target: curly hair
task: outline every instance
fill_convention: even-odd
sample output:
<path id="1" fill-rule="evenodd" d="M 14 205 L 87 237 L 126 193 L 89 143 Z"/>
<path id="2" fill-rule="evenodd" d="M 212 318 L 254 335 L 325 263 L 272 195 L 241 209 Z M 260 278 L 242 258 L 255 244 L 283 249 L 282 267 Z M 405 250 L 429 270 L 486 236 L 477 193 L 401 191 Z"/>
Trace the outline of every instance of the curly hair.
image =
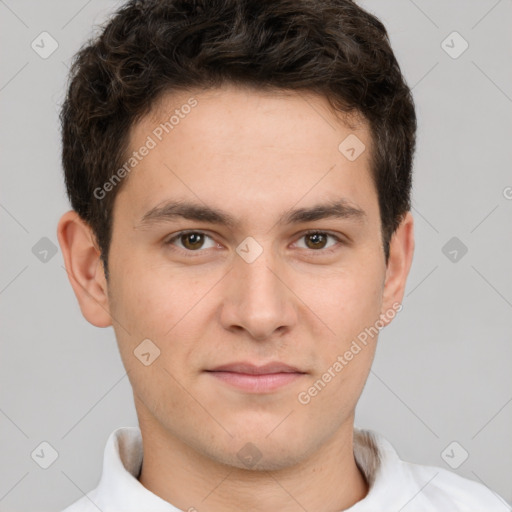
<path id="1" fill-rule="evenodd" d="M 368 123 L 372 141 L 370 173 L 377 192 L 381 221 L 382 240 L 387 265 L 390 240 L 410 206 L 412 167 L 416 134 L 416 116 L 411 92 L 406 84 L 392 50 L 386 29 L 376 17 L 349 0 L 131 0 L 126 3 L 105 23 L 100 34 L 92 38 L 75 55 L 70 72 L 67 94 L 61 110 L 62 138 L 62 160 L 67 191 L 72 207 L 93 231 L 108 276 L 108 254 L 112 233 L 112 215 L 114 199 L 126 180 L 100 200 L 93 191 L 104 184 L 125 159 L 131 127 L 149 112 L 164 93 L 218 87 L 226 83 L 260 89 L 315 92 L 326 98 L 331 108 L 346 115 L 356 113 Z"/>

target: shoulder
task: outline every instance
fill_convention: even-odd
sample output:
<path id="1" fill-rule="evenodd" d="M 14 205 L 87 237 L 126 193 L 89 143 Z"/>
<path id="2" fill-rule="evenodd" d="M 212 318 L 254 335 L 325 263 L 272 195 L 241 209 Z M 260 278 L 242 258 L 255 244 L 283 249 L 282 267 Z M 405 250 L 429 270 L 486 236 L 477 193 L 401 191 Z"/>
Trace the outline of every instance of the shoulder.
<path id="1" fill-rule="evenodd" d="M 439 511 L 462 512 L 512 512 L 511 507 L 496 493 L 481 483 L 461 476 L 441 467 L 416 464 L 402 460 L 390 442 L 380 434 L 372 430 L 364 430 L 357 433 L 358 450 L 355 454 L 371 485 L 365 505 L 372 506 L 384 503 L 389 507 L 396 507 L 402 511 L 429 512 Z M 360 448 L 364 445 L 368 449 L 366 454 Z M 372 464 L 367 463 L 369 459 L 374 459 Z"/>
<path id="2" fill-rule="evenodd" d="M 449 506 L 451 510 L 463 512 L 511 512 L 511 508 L 499 495 L 481 483 L 472 480 L 440 467 L 415 464 L 403 461 L 404 468 L 418 484 L 423 486 L 422 493 L 427 501 L 438 510 L 444 510 Z"/>
<path id="3" fill-rule="evenodd" d="M 77 500 L 67 507 L 60 512 L 98 512 L 98 507 L 94 504 L 94 500 L 88 496 L 92 493 L 88 493 L 88 494 Z"/>

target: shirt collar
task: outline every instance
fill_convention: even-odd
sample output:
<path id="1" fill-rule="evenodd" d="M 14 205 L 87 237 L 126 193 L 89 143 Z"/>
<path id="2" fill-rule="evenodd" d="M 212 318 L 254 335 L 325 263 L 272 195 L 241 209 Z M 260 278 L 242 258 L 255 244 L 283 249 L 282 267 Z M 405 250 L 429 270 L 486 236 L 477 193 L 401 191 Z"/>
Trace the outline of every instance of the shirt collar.
<path id="1" fill-rule="evenodd" d="M 143 451 L 141 431 L 139 427 L 122 427 L 113 431 L 108 438 L 105 449 L 103 463 L 103 470 L 99 485 L 91 496 L 91 500 L 102 510 L 108 510 L 139 511 L 141 506 L 153 512 L 180 512 L 176 508 L 147 489 L 137 480 L 142 465 Z"/>
<path id="2" fill-rule="evenodd" d="M 179 510 L 144 487 L 137 479 L 141 469 L 143 454 L 142 438 L 140 427 L 121 427 L 111 433 L 105 446 L 102 475 L 98 486 L 88 494 L 88 498 L 101 509 L 109 510 L 111 509 L 131 511 L 140 510 L 141 506 L 153 512 L 180 512 Z M 361 512 L 380 509 L 388 503 L 392 506 L 396 501 L 403 486 L 388 486 L 384 477 L 393 465 L 394 478 L 406 477 L 397 473 L 397 467 L 400 468 L 398 456 L 389 442 L 376 432 L 354 428 L 354 455 L 356 463 L 364 475 L 369 485 L 369 491 L 366 497 L 346 511 Z"/>
<path id="3" fill-rule="evenodd" d="M 383 436 L 372 430 L 364 430 L 354 427 L 354 456 L 356 463 L 369 483 L 368 495 L 344 512 L 374 512 L 378 510 L 399 510 L 432 511 L 447 510 L 454 511 L 485 510 L 489 512 L 512 512 L 511 508 L 498 496 L 482 484 L 461 477 L 444 469 L 432 466 L 423 466 L 402 461 L 393 447 Z M 139 427 L 123 427 L 111 432 L 105 447 L 102 476 L 97 487 L 62 512 L 80 512 L 101 510 L 105 512 L 139 512 L 146 509 L 155 512 L 182 512 L 145 488 L 137 479 L 142 465 L 143 450 L 141 433 Z"/>

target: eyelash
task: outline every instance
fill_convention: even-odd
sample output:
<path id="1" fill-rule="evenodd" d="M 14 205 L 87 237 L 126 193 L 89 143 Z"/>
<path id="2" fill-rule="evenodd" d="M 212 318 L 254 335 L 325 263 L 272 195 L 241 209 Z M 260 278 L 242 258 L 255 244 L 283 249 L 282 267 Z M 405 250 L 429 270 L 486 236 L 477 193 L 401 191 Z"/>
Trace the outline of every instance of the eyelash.
<path id="1" fill-rule="evenodd" d="M 192 257 L 200 256 L 208 249 L 199 249 L 195 251 L 180 248 L 173 245 L 173 242 L 182 236 L 188 234 L 201 234 L 213 239 L 213 238 L 205 232 L 200 230 L 184 230 L 174 235 L 164 243 L 166 246 L 170 246 L 173 250 L 183 252 Z M 315 230 L 313 229 L 302 233 L 298 240 L 312 234 L 320 234 L 329 236 L 336 240 L 337 244 L 327 249 L 304 249 L 314 253 L 316 252 L 324 255 L 326 254 L 330 254 L 339 249 L 339 246 L 345 243 L 340 237 L 328 231 Z"/>

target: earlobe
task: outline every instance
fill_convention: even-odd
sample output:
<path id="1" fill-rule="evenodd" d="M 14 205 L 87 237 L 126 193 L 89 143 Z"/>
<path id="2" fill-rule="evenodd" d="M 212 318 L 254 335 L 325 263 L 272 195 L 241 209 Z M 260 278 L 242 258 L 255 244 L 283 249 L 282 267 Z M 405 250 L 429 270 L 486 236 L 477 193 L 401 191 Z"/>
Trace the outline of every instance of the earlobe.
<path id="1" fill-rule="evenodd" d="M 64 260 L 65 268 L 72 287 L 79 303 L 82 314 L 90 323 L 98 327 L 106 327 L 112 325 L 108 302 L 107 285 L 102 262 L 100 258 L 100 252 L 95 243 L 94 235 L 91 229 L 79 216 L 74 210 L 65 213 L 58 222 L 57 234 Z"/>
<path id="2" fill-rule="evenodd" d="M 410 211 L 408 211 L 392 237 L 390 244 L 389 258 L 386 270 L 386 275 L 384 287 L 381 317 L 385 324 L 388 324 L 394 316 L 389 314 L 392 309 L 396 311 L 397 305 L 402 303 L 408 275 L 411 268 L 415 245 L 414 238 L 414 220 Z"/>

